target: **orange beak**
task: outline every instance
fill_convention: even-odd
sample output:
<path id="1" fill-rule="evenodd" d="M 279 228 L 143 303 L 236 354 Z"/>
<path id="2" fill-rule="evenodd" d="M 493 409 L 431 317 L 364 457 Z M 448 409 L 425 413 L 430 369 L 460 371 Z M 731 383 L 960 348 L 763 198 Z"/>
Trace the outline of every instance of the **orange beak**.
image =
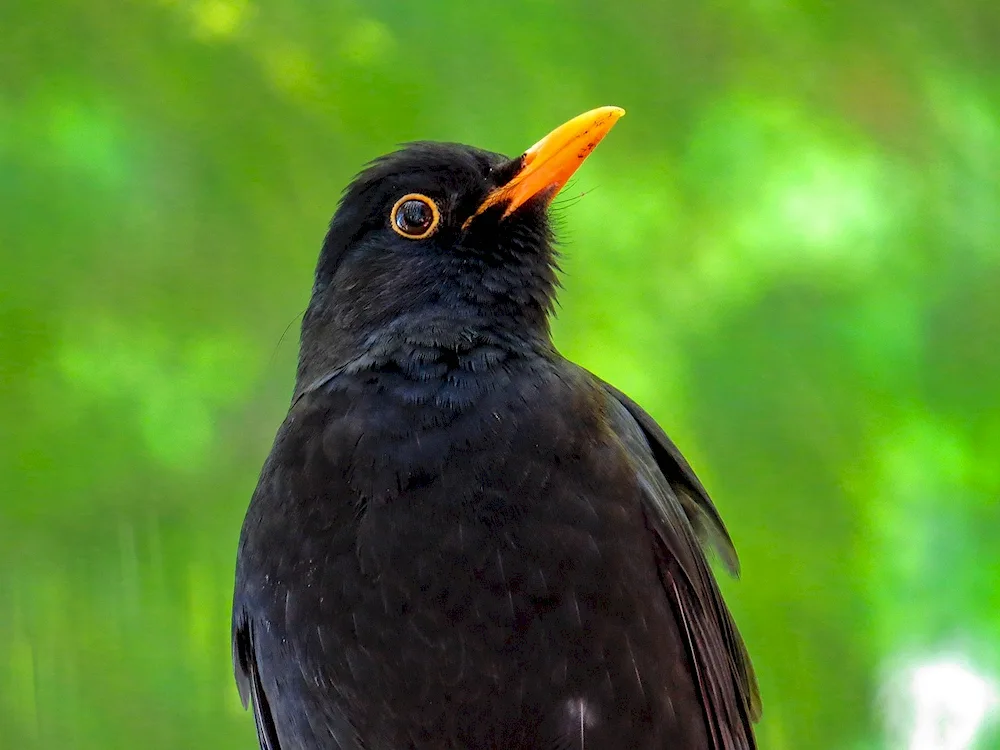
<path id="1" fill-rule="evenodd" d="M 533 197 L 546 192 L 550 202 L 625 112 L 621 107 L 606 106 L 588 111 L 570 120 L 554 130 L 530 148 L 520 157 L 521 167 L 511 180 L 491 192 L 477 210 L 474 216 L 465 222 L 466 226 L 477 215 L 498 204 L 507 204 L 501 219 L 505 218 Z"/>

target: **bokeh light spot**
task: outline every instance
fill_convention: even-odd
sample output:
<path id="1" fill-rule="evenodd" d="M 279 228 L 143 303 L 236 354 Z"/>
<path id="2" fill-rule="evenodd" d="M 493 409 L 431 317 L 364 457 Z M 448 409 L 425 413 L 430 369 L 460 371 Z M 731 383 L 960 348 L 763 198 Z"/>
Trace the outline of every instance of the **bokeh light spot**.
<path id="1" fill-rule="evenodd" d="M 127 170 L 127 158 L 120 126 L 109 113 L 76 101 L 66 100 L 55 104 L 48 110 L 47 125 L 47 138 L 52 157 L 57 161 L 59 167 L 84 173 L 98 183 L 109 187 L 121 185 L 125 178 Z"/>
<path id="2" fill-rule="evenodd" d="M 247 17 L 249 8 L 248 3 L 244 0 L 204 0 L 195 4 L 191 8 L 191 12 L 195 35 L 203 39 L 224 38 L 232 36 L 240 27 Z"/>
<path id="3" fill-rule="evenodd" d="M 60 368 L 65 379 L 80 392 L 131 415 L 147 449 L 157 461 L 179 471 L 190 472 L 199 469 L 209 459 L 216 432 L 214 417 L 227 405 L 240 402 L 254 378 L 254 349 L 242 338 L 221 334 L 192 341 L 172 340 L 158 331 L 131 329 L 113 321 L 104 321 L 84 334 L 69 341 L 61 351 Z"/>
<path id="4" fill-rule="evenodd" d="M 888 719 L 893 747 L 904 747 L 908 750 L 972 750 L 982 730 L 995 716 L 1000 703 L 1000 695 L 995 681 L 979 672 L 959 658 L 941 658 L 910 666 L 893 676 L 887 698 Z"/>
<path id="5" fill-rule="evenodd" d="M 284 42 L 264 47 L 260 53 L 260 61 L 267 77 L 276 89 L 292 96 L 310 98 L 321 92 L 322 88 L 315 63 L 305 48 L 299 46 Z"/>
<path id="6" fill-rule="evenodd" d="M 391 33 L 385 25 L 373 19 L 366 18 L 357 21 L 346 35 L 342 53 L 347 60 L 359 65 L 370 65 L 385 57 L 386 53 L 393 47 L 393 38 Z"/>

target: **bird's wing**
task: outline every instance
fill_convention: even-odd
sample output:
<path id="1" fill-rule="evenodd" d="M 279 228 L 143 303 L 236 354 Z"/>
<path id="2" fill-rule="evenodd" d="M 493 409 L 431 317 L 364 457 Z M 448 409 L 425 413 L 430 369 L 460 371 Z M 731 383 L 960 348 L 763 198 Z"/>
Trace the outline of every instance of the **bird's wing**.
<path id="1" fill-rule="evenodd" d="M 283 582 L 298 581 L 307 587 L 312 586 L 312 558 L 335 543 L 351 549 L 356 509 L 350 502 L 321 504 L 336 516 L 324 516 L 340 533 L 336 542 L 323 533 L 305 534 L 316 517 L 307 508 L 314 498 L 343 495 L 343 470 L 325 454 L 331 444 L 329 423 L 332 415 L 345 413 L 344 403 L 334 403 L 327 394 L 307 394 L 297 402 L 280 428 L 250 502 L 240 538 L 233 598 L 232 647 L 235 676 L 244 706 L 253 709 L 261 750 L 299 750 L 316 745 L 323 737 L 323 746 L 345 750 L 359 750 L 360 745 L 354 730 L 343 711 L 340 698 L 330 695 L 328 655 L 318 625 L 331 617 L 336 605 L 316 606 L 316 598 L 298 595 Z M 295 543 L 294 553 L 286 547 Z"/>
<path id="2" fill-rule="evenodd" d="M 756 747 L 751 726 L 760 716 L 759 691 L 747 651 L 720 593 L 699 541 L 711 542 L 731 571 L 737 571 L 736 556 L 729 536 L 715 508 L 693 470 L 656 422 L 628 397 L 610 385 L 601 382 L 607 393 L 612 426 L 626 447 L 644 491 L 647 522 L 655 534 L 660 577 L 687 639 L 687 648 L 715 750 L 750 750 Z"/>
<path id="3" fill-rule="evenodd" d="M 244 708 L 252 707 L 261 750 L 281 750 L 272 714 L 262 686 L 256 656 L 252 623 L 246 616 L 241 606 L 234 607 L 233 631 L 232 638 L 233 658 L 236 680 Z"/>

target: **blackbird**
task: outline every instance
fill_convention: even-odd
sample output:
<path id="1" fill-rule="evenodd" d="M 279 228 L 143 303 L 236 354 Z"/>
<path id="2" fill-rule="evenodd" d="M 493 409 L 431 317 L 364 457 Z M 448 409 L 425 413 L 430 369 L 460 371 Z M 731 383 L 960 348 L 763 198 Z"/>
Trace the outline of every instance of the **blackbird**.
<path id="1" fill-rule="evenodd" d="M 263 750 L 561 750 L 753 748 L 759 698 L 750 660 L 702 550 L 712 546 L 735 574 L 733 544 L 705 489 L 677 448 L 650 416 L 622 392 L 559 355 L 549 335 L 557 272 L 549 214 L 551 200 L 624 112 L 605 106 L 571 119 L 515 159 L 458 144 L 418 142 L 373 162 L 347 187 L 324 240 L 304 320 L 293 401 L 258 479 L 239 542 L 233 617 L 233 655 L 240 694 L 252 709 Z"/>

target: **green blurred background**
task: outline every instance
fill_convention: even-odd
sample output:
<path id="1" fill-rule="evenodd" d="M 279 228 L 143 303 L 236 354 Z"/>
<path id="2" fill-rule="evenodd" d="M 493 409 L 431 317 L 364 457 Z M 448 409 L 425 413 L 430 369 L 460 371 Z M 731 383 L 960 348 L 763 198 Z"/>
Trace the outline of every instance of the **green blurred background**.
<path id="1" fill-rule="evenodd" d="M 723 585 L 757 664 L 766 710 L 759 734 L 763 750 L 1000 748 L 995 721 L 1000 644 L 1000 8 L 996 0 L 848 1 L 719 0 L 711 3 L 386 1 L 246 0 L 4 0 L 0 5 L 0 503 L 0 748 L 255 748 L 252 720 L 239 706 L 229 662 L 229 613 L 236 540 L 246 503 L 290 396 L 298 326 L 319 244 L 342 187 L 365 161 L 410 139 L 458 140 L 514 155 L 563 120 L 594 106 L 617 103 L 630 112 L 567 190 L 557 209 L 566 273 L 555 337 L 563 352 L 623 388 L 649 409 L 682 446 L 714 495 L 740 550 L 745 577 Z"/>

